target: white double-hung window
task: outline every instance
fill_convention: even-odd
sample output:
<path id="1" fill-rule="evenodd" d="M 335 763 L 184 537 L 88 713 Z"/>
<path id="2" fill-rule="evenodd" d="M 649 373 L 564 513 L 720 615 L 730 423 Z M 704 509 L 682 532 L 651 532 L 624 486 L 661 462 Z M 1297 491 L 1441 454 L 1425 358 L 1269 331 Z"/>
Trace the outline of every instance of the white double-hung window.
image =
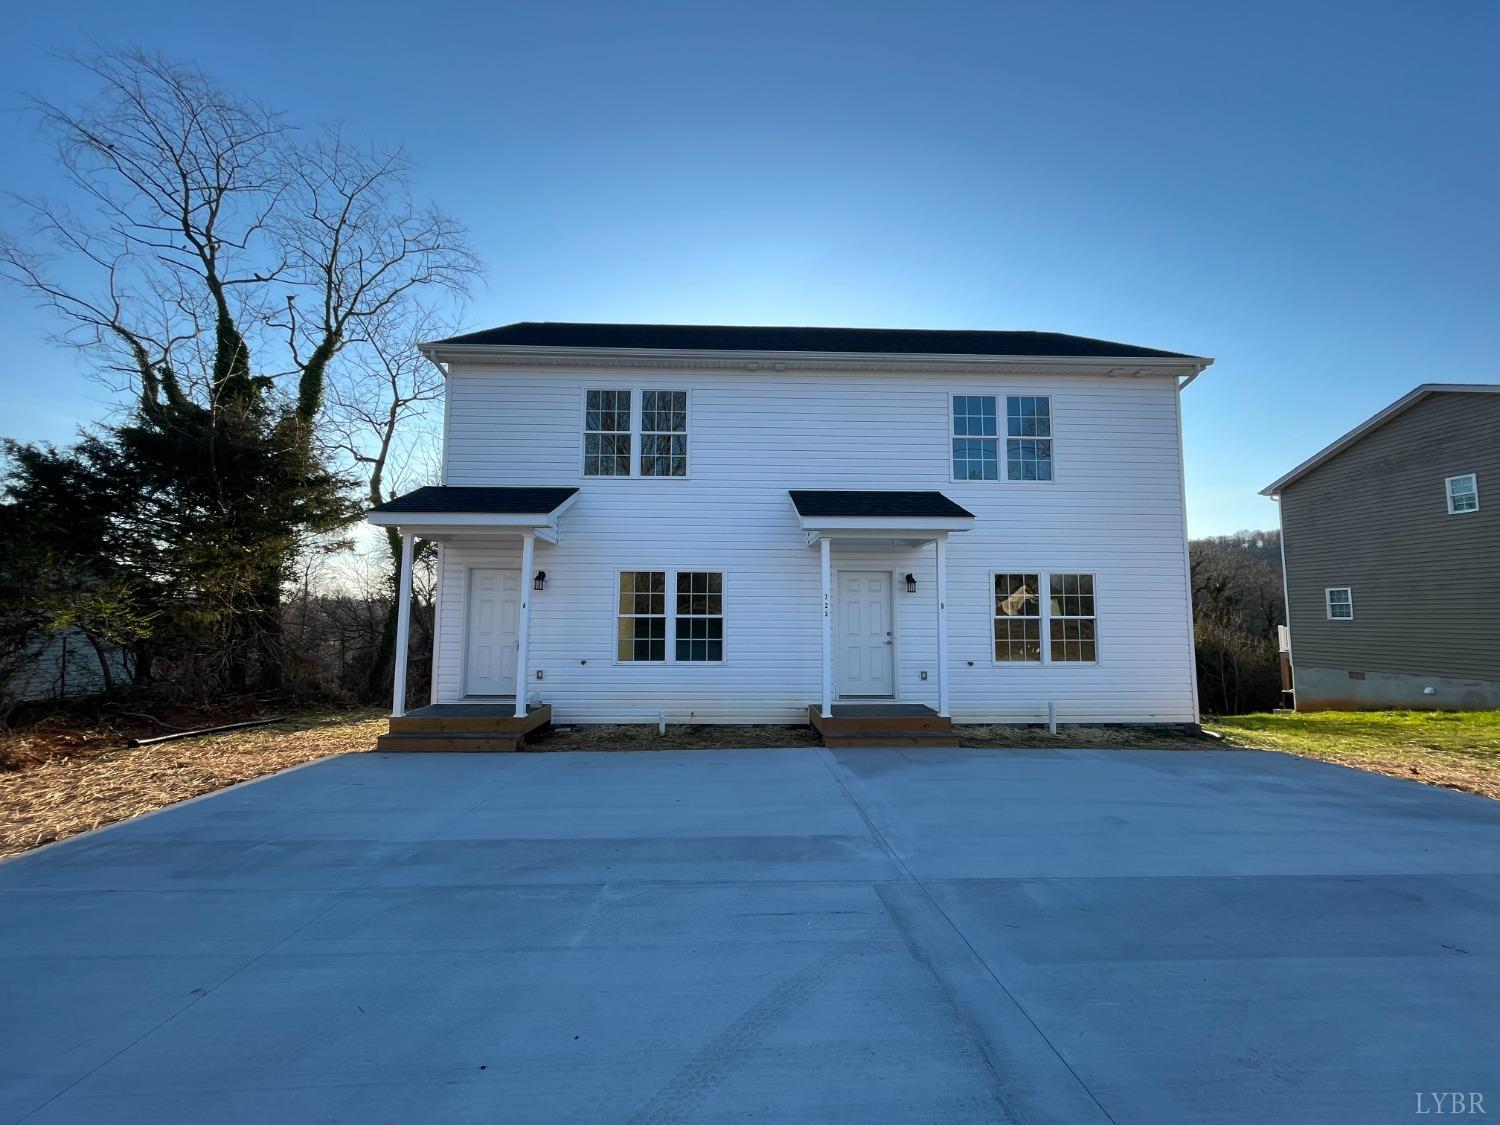
<path id="1" fill-rule="evenodd" d="M 1002 572 L 993 574 L 993 618 L 994 662 L 999 663 L 1092 663 L 1097 661 L 1097 620 L 1093 574 L 1070 572 Z"/>
<path id="2" fill-rule="evenodd" d="M 723 572 L 654 570 L 650 571 L 621 571 L 618 575 L 616 625 L 616 661 L 623 663 L 721 663 L 724 658 Z"/>
<path id="3" fill-rule="evenodd" d="M 1352 588 L 1346 587 L 1335 587 L 1325 589 L 1325 597 L 1327 618 L 1331 620 L 1353 620 Z"/>
<path id="4" fill-rule="evenodd" d="M 1053 479 L 1053 440 L 1051 398 L 1046 396 L 953 395 L 952 400 L 952 472 L 954 481 L 1049 481 Z M 1004 405 L 1003 418 L 999 412 L 1002 401 Z"/>
<path id="5" fill-rule="evenodd" d="M 1470 473 L 1446 478 L 1447 514 L 1459 514 L 1479 510 L 1479 503 L 1477 487 L 1477 474 Z"/>
<path id="6" fill-rule="evenodd" d="M 631 390 L 592 389 L 587 391 L 584 436 L 584 476 L 630 476 L 632 460 Z"/>
<path id="7" fill-rule="evenodd" d="M 588 389 L 585 396 L 583 476 L 683 477 L 687 476 L 688 392 L 684 390 Z"/>

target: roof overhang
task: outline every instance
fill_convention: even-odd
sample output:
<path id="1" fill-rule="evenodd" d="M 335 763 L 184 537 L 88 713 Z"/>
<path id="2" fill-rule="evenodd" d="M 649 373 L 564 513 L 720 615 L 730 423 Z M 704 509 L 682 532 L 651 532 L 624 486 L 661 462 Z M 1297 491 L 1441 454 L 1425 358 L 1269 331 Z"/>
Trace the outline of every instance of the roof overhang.
<path id="1" fill-rule="evenodd" d="M 1260 491 L 1260 494 L 1277 500 L 1285 487 L 1331 459 L 1366 435 L 1431 395 L 1439 393 L 1481 393 L 1500 394 L 1500 384 L 1450 384 L 1430 383 L 1420 385 L 1335 441 Z"/>
<path id="2" fill-rule="evenodd" d="M 492 366 L 630 368 L 702 370 L 805 371 L 976 373 L 1072 374 L 1120 377 L 1173 376 L 1183 380 L 1184 386 L 1215 361 L 1207 357 L 1103 357 L 885 353 L 592 348 L 508 345 L 449 344 L 440 341 L 420 344 L 422 354 L 439 365 L 456 362 L 481 363 Z"/>
<path id="3" fill-rule="evenodd" d="M 575 491 L 549 511 L 521 513 L 433 511 L 370 511 L 365 520 L 375 526 L 401 529 L 402 533 L 438 540 L 456 537 L 510 536 L 531 533 L 547 542 L 556 543 L 559 537 L 559 519 L 577 500 L 581 492 Z"/>
<path id="4" fill-rule="evenodd" d="M 975 517 L 938 491 L 919 491 L 791 490 L 788 495 L 809 545 L 815 545 L 822 539 L 885 540 L 908 543 L 925 543 L 973 528 Z"/>

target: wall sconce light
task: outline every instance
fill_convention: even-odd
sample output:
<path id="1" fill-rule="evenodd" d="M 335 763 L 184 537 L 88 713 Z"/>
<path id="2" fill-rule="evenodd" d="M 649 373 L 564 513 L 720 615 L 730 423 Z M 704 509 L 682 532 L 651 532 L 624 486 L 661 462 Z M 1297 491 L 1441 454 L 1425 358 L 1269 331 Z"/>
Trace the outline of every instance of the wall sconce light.
<path id="1" fill-rule="evenodd" d="M 908 593 L 915 593 L 917 589 L 917 581 L 912 573 L 907 573 L 905 576 L 906 587 Z"/>
<path id="2" fill-rule="evenodd" d="M 540 570 L 535 574 L 533 585 L 535 591 L 542 591 L 544 588 L 546 577 L 545 571 Z"/>

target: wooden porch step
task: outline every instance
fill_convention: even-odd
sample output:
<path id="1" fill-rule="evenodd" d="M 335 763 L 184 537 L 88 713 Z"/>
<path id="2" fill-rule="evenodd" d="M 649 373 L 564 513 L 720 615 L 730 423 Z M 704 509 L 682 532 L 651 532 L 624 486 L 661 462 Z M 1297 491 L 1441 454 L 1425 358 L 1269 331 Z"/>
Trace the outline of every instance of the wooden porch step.
<path id="1" fill-rule="evenodd" d="M 935 748 L 957 748 L 961 745 L 959 733 L 952 731 L 933 731 L 911 730 L 878 731 L 865 729 L 855 733 L 824 733 L 822 739 L 824 746 L 832 748 L 891 748 L 912 747 Z"/>
<path id="2" fill-rule="evenodd" d="M 809 705 L 809 722 L 823 736 L 826 745 L 835 745 L 834 739 L 858 739 L 874 745 L 870 739 L 912 736 L 923 744 L 934 744 L 928 736 L 950 736 L 952 732 L 952 718 L 941 717 L 930 707 L 914 704 L 834 704 L 832 716 L 822 717 L 820 705 Z"/>
<path id="3" fill-rule="evenodd" d="M 376 750 L 383 752 L 507 752 L 521 750 L 525 738 L 521 733 L 469 732 L 425 733 L 419 732 L 393 732 L 378 736 Z"/>
<path id="4" fill-rule="evenodd" d="M 377 739 L 377 749 L 381 751 L 438 751 L 442 752 L 513 751 L 523 748 L 527 736 L 548 726 L 552 717 L 551 705 L 533 706 L 525 717 L 515 717 L 513 703 L 496 702 L 479 704 L 440 704 L 419 708 L 389 720 L 388 732 Z"/>
<path id="5" fill-rule="evenodd" d="M 389 730 L 393 733 L 526 733 L 551 723 L 552 714 L 550 705 L 535 706 L 524 718 L 515 717 L 513 704 L 440 704 L 417 709 L 389 720 Z"/>

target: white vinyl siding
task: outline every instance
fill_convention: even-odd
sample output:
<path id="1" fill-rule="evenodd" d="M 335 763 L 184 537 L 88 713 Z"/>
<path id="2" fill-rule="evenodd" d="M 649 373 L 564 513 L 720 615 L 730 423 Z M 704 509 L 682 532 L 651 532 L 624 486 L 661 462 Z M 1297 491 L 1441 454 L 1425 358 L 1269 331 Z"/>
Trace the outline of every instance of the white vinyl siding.
<path id="1" fill-rule="evenodd" d="M 662 709 L 673 722 L 803 722 L 821 687 L 821 592 L 818 551 L 808 548 L 787 489 L 936 489 L 976 515 L 974 530 L 952 536 L 948 548 L 950 702 L 957 722 L 1043 722 L 1050 699 L 1064 722 L 1190 722 L 1194 720 L 1175 385 L 1171 376 L 1015 375 L 745 370 L 647 371 L 495 367 L 455 362 L 448 378 L 447 479 L 450 485 L 536 486 L 580 483 L 579 499 L 561 518 L 559 544 L 537 543 L 536 568 L 547 571 L 546 590 L 532 596 L 530 643 L 531 686 L 563 722 L 654 722 Z M 727 657 L 722 663 L 619 663 L 616 658 L 617 571 L 628 568 L 722 573 Z M 1027 573 L 1092 573 L 1108 635 L 1094 664 L 995 664 L 992 571 Z M 686 390 L 690 477 L 673 483 L 638 477 L 579 480 L 583 453 L 580 414 L 589 388 Z M 1067 468 L 1043 488 L 951 480 L 952 395 L 1047 396 L 1052 408 L 1055 460 Z M 840 543 L 833 546 L 834 569 L 892 571 L 898 578 L 893 604 L 896 698 L 936 706 L 934 548 Z M 438 685 L 440 702 L 461 697 L 462 566 L 518 566 L 518 543 L 456 539 L 445 545 Z M 910 571 L 919 582 L 913 594 L 898 579 Z"/>

